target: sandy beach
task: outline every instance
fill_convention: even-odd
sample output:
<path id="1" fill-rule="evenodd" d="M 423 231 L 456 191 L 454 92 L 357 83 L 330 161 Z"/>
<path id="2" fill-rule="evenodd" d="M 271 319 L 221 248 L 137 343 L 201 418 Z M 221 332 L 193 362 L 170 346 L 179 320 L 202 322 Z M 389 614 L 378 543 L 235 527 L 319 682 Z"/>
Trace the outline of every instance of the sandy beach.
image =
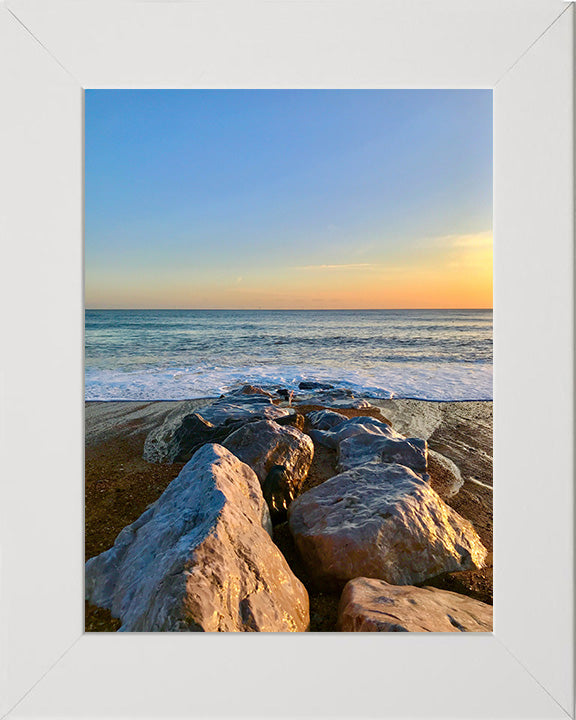
<path id="1" fill-rule="evenodd" d="M 397 432 L 426 440 L 430 451 L 429 473 L 431 486 L 439 492 L 445 479 L 443 466 L 433 459 L 437 452 L 457 465 L 463 483 L 457 493 L 445 500 L 457 513 L 471 522 L 489 554 L 482 569 L 446 573 L 427 580 L 424 585 L 446 589 L 492 605 L 492 401 L 458 402 L 433 402 L 417 400 L 370 400 L 371 408 L 337 409 L 345 417 L 369 416 L 388 422 Z M 156 464 L 143 460 L 144 442 L 149 432 L 161 425 L 168 414 L 180 406 L 183 402 L 85 402 L 86 445 L 85 450 L 85 516 L 86 520 L 85 553 L 86 560 L 110 548 L 121 530 L 134 521 L 158 498 L 183 467 L 185 463 Z M 302 562 L 286 522 L 275 527 L 273 539 L 295 574 L 307 589 L 310 600 L 310 631 L 335 632 L 340 593 L 319 589 Z M 299 495 L 319 485 L 336 474 L 336 451 L 315 442 L 312 465 L 299 491 Z M 86 603 L 85 631 L 116 631 L 121 624 L 108 611 Z M 318 405 L 300 405 L 293 409 L 303 415 L 322 407 Z M 208 399 L 191 402 L 193 409 L 200 409 L 214 401 Z M 309 435 L 310 425 L 306 419 L 303 430 Z"/>

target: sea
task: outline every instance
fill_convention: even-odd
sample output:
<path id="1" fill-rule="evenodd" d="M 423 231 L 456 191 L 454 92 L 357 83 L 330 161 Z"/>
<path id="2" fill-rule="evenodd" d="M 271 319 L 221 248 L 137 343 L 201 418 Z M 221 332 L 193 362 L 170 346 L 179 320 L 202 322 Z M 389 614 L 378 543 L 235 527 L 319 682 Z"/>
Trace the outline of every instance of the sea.
<path id="1" fill-rule="evenodd" d="M 351 389 L 357 397 L 387 398 L 391 397 L 436 400 L 492 400 L 492 310 L 85 310 L 85 396 L 87 400 L 172 400 L 216 397 L 245 383 L 296 390 L 301 381 L 310 380 L 329 383 L 335 387 Z"/>

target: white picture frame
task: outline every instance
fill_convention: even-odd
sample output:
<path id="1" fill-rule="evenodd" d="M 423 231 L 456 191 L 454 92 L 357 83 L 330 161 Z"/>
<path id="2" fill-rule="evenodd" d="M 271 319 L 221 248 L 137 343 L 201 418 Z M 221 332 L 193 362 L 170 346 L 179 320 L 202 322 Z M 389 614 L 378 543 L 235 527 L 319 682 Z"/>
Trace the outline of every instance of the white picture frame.
<path id="1" fill-rule="evenodd" d="M 6 0 L 0 4 L 0 144 L 0 228 L 2 243 L 2 335 L 1 376 L 2 509 L 0 589 L 1 717 L 218 717 L 574 718 L 573 268 L 574 204 L 573 82 L 574 5 L 554 0 Z M 495 384 L 495 623 L 493 634 L 356 634 L 242 635 L 83 633 L 83 89 L 116 87 L 323 88 L 494 88 Z"/>

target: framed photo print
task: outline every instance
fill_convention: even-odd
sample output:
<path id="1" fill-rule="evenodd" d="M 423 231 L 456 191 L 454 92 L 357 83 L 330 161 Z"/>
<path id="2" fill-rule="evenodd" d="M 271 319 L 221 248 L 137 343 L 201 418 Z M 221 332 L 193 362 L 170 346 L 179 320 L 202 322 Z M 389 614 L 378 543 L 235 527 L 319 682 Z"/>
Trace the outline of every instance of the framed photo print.
<path id="1" fill-rule="evenodd" d="M 574 718 L 573 390 L 574 94 L 574 5 L 560 0 L 311 0 L 307 1 L 7 0 L 0 7 L 2 126 L 3 353 L 1 366 L 3 487 L 1 544 L 2 712 L 5 717 L 416 717 Z"/>

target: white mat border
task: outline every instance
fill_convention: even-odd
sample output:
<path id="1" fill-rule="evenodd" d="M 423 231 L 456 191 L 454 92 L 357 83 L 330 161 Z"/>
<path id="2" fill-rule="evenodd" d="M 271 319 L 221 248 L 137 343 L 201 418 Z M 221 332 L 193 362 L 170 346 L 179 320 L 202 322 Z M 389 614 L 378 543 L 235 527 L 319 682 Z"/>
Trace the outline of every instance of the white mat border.
<path id="1" fill-rule="evenodd" d="M 157 2 L 114 0 L 13 0 L 0 6 L 2 121 L 2 308 L 5 345 L 1 364 L 3 489 L 1 574 L 2 710 L 14 717 L 242 716 L 475 717 L 573 717 L 573 66 L 574 6 L 550 0 L 368 2 Z M 152 636 L 82 635 L 82 332 L 82 141 L 83 87 L 495 87 L 495 632 L 493 636 Z"/>

